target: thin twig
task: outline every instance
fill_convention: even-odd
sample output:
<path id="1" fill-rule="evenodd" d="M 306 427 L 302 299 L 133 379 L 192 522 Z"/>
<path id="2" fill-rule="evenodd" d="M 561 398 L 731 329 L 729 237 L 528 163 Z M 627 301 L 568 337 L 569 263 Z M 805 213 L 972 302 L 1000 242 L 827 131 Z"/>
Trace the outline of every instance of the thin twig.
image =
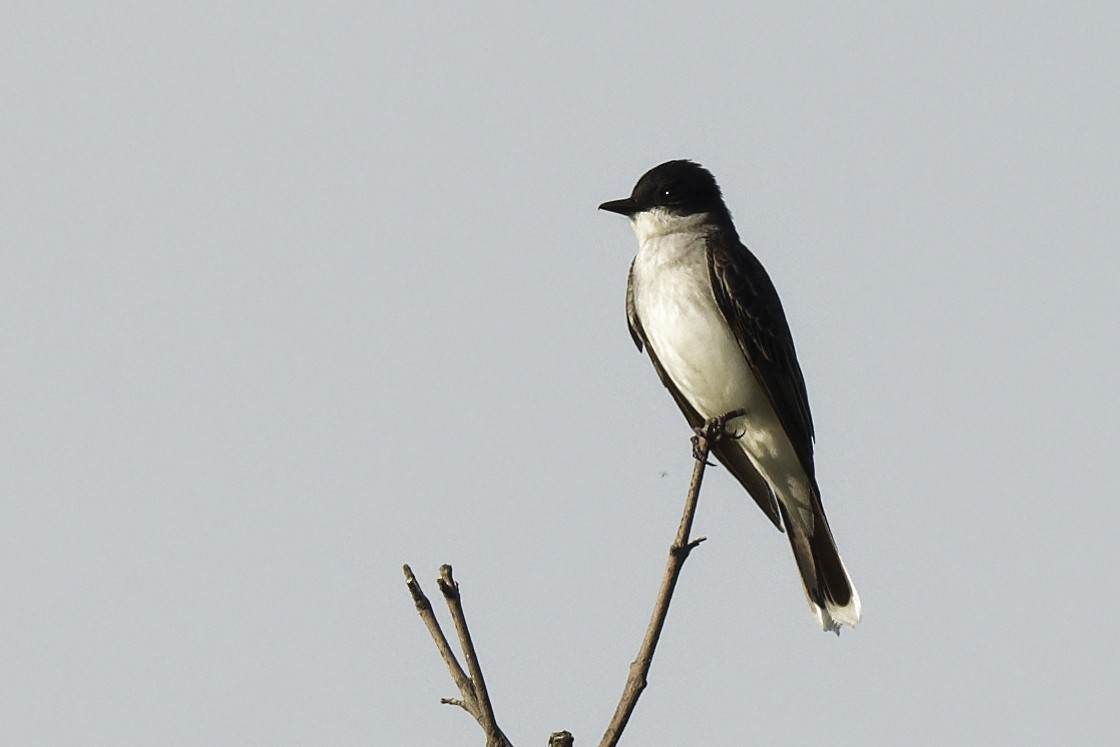
<path id="1" fill-rule="evenodd" d="M 457 706 L 470 713 L 470 710 L 466 704 L 461 700 L 453 698 L 441 698 L 440 701 L 441 704 Z"/>
<path id="2" fill-rule="evenodd" d="M 705 538 L 689 539 L 697 506 L 699 493 L 710 449 L 710 441 L 722 435 L 723 423 L 709 422 L 704 428 L 698 430 L 694 447 L 695 462 L 687 498 L 676 538 L 670 548 L 667 565 L 649 625 L 636 659 L 632 662 L 623 694 L 609 726 L 600 743 L 600 747 L 614 747 L 618 742 L 636 706 L 639 697 L 647 684 L 647 677 L 678 578 L 684 563 L 692 549 L 702 542 Z"/>

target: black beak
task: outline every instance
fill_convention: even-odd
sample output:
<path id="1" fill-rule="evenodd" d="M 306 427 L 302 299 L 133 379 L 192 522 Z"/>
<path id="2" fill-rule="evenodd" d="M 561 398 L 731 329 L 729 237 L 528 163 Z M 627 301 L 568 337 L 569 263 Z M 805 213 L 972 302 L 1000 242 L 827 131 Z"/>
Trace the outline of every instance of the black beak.
<path id="1" fill-rule="evenodd" d="M 602 203 L 599 207 L 600 210 L 604 210 L 627 216 L 631 216 L 640 211 L 640 210 L 632 198 L 625 198 L 623 199 L 615 200 Z"/>

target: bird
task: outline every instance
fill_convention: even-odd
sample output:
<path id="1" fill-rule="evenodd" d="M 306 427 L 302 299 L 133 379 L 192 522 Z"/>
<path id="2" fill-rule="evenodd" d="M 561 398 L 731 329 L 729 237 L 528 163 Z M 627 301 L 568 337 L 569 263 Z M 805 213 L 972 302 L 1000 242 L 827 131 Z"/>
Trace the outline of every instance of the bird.
<path id="1" fill-rule="evenodd" d="M 814 468 L 814 429 L 804 380 L 782 304 L 770 277 L 757 257 L 742 243 L 713 173 L 691 160 L 671 160 L 649 170 L 637 182 L 629 197 L 602 203 L 598 208 L 627 217 L 640 245 L 627 275 L 626 312 L 629 332 L 638 349 L 647 353 L 657 374 L 694 430 L 716 421 L 724 430 L 711 444 L 712 453 L 739 482 L 776 527 L 787 534 L 811 611 L 822 630 L 838 633 L 842 624 L 854 628 L 863 614 L 860 598 L 838 551 L 824 510 Z"/>

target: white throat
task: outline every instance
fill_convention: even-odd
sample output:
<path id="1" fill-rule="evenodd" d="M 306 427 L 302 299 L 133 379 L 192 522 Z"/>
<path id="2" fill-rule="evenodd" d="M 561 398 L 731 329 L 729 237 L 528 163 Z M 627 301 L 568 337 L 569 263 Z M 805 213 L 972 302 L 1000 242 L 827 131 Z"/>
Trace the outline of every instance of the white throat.
<path id="1" fill-rule="evenodd" d="M 703 213 L 687 215 L 679 215 L 661 207 L 656 207 L 631 216 L 631 224 L 640 244 L 644 245 L 650 241 L 655 241 L 677 233 L 699 233 L 702 226 L 708 222 L 711 214 Z"/>

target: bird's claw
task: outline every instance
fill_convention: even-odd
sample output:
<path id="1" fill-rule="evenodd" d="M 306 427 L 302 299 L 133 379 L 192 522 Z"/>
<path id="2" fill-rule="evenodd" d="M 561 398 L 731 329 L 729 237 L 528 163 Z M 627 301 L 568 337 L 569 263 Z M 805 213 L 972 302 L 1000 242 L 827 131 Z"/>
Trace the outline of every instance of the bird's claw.
<path id="1" fill-rule="evenodd" d="M 707 420 L 704 424 L 693 429 L 696 434 L 691 438 L 693 458 L 699 460 L 704 459 L 705 455 L 700 448 L 700 439 L 703 438 L 709 447 L 723 438 L 729 438 L 735 440 L 742 438 L 746 431 L 730 433 L 725 429 L 728 421 L 747 414 L 745 410 L 740 408 Z M 709 462 L 705 462 L 710 466 L 714 466 Z"/>
<path id="2" fill-rule="evenodd" d="M 723 438 L 740 439 L 745 432 L 730 433 L 726 430 L 726 426 L 729 421 L 747 414 L 745 409 L 739 408 L 710 419 L 701 426 L 695 429 L 698 435 L 704 437 L 711 443 L 718 441 Z"/>
<path id="3" fill-rule="evenodd" d="M 714 466 L 716 465 L 706 459 L 706 454 L 701 450 L 700 443 L 700 439 L 702 435 L 702 428 L 696 428 L 696 435 L 691 436 L 692 454 L 694 460 L 699 461 L 703 460 L 707 466 Z"/>

